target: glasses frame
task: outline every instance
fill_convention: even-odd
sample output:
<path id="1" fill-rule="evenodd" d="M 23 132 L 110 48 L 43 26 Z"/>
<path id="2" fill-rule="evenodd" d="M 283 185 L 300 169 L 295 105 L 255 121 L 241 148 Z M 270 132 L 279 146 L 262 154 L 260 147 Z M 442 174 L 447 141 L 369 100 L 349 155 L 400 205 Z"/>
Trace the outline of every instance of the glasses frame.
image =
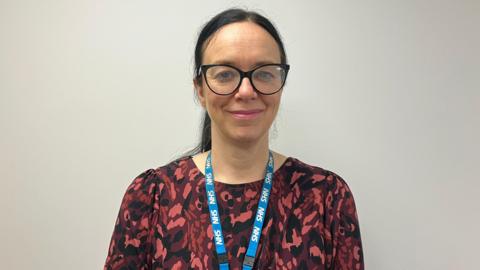
<path id="1" fill-rule="evenodd" d="M 199 73 L 202 72 L 206 84 L 211 91 L 216 94 L 224 96 L 231 95 L 237 91 L 242 83 L 242 82 L 245 77 L 249 79 L 252 86 L 255 91 L 263 95 L 272 95 L 278 92 L 282 89 L 285 84 L 290 66 L 291 65 L 285 64 L 281 64 L 271 63 L 269 64 L 265 64 L 258 66 L 251 70 L 247 71 L 243 71 L 238 68 L 231 65 L 225 64 L 217 64 L 201 65 L 199 69 Z M 238 84 L 231 93 L 224 94 L 218 93 L 213 90 L 210 86 L 207 79 L 206 74 L 207 70 L 212 67 L 216 67 L 217 66 L 223 66 L 232 68 L 237 71 L 238 71 L 240 75 L 240 79 Z M 264 93 L 257 89 L 254 84 L 252 78 L 252 74 L 257 70 L 266 66 L 276 66 L 280 67 L 284 69 L 285 73 L 284 79 L 279 89 L 272 93 Z M 202 74 L 198 74 L 199 77 Z"/>

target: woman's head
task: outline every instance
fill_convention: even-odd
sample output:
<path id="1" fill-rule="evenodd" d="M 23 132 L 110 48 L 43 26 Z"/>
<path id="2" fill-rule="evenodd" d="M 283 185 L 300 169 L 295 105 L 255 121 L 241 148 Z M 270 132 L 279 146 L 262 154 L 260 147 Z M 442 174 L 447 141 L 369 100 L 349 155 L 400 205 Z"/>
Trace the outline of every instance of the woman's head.
<path id="1" fill-rule="evenodd" d="M 194 54 L 195 65 L 194 74 L 197 79 L 201 79 L 198 72 L 200 67 L 202 64 L 202 60 L 204 47 L 212 36 L 222 27 L 232 23 L 250 21 L 260 26 L 268 32 L 274 39 L 278 45 L 282 64 L 287 64 L 287 59 L 283 43 L 278 32 L 272 23 L 266 18 L 258 13 L 241 9 L 228 9 L 218 14 L 205 24 L 198 37 L 195 49 L 195 56 Z"/>
<path id="2" fill-rule="evenodd" d="M 229 9 L 215 16 L 205 25 L 199 35 L 195 50 L 195 73 L 194 82 L 198 98 L 206 111 L 202 128 L 202 141 L 195 151 L 199 152 L 208 151 L 211 147 L 211 134 L 230 139 L 242 141 L 256 140 L 268 138 L 268 130 L 277 112 L 281 96 L 281 90 L 288 71 L 287 60 L 284 47 L 278 32 L 269 20 L 257 13 L 238 9 Z"/>

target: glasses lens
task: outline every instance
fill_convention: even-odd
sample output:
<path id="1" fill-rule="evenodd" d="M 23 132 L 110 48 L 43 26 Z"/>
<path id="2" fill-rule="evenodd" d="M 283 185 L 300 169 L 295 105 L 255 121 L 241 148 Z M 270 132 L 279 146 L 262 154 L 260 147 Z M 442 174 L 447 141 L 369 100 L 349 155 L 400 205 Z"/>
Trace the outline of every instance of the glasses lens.
<path id="1" fill-rule="evenodd" d="M 283 85 L 286 76 L 286 72 L 284 68 L 280 66 L 274 65 L 268 65 L 259 68 L 253 72 L 252 77 L 253 83 L 256 89 L 264 94 L 268 94 L 273 93 L 279 90 Z"/>
<path id="2" fill-rule="evenodd" d="M 238 71 L 233 68 L 226 66 L 214 66 L 209 68 L 206 72 L 206 78 L 208 86 L 215 92 L 218 94 L 229 94 L 235 90 L 239 83 L 240 79 L 240 75 Z"/>

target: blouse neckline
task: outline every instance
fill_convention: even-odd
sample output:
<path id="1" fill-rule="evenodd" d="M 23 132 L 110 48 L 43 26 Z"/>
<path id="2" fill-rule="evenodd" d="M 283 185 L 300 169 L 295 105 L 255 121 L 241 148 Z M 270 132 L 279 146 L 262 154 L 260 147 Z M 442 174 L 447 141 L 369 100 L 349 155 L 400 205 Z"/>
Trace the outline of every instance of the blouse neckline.
<path id="1" fill-rule="evenodd" d="M 254 186 L 262 184 L 264 179 L 263 178 L 261 179 L 246 183 L 232 184 L 234 183 L 226 183 L 215 181 L 215 185 L 216 185 L 233 188 L 238 187 L 242 187 L 242 188 L 249 185 L 254 185 Z M 199 170 L 199 174 L 204 180 L 205 176 L 204 173 L 200 170 L 193 160 L 192 156 L 188 156 L 189 167 Z M 274 173 L 273 177 L 276 177 L 284 168 L 288 162 L 292 160 L 292 157 L 287 157 L 283 163 L 274 171 Z"/>

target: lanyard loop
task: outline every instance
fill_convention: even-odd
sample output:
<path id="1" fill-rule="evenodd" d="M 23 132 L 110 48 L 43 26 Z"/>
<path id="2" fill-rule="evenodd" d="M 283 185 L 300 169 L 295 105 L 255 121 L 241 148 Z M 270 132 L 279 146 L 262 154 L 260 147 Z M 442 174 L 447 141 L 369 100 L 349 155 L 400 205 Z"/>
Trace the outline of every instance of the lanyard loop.
<path id="1" fill-rule="evenodd" d="M 273 182 L 274 159 L 270 150 L 269 153 L 269 159 L 267 163 L 265 176 L 256 214 L 248 247 L 243 264 L 243 270 L 252 270 L 255 261 L 256 253 L 260 239 L 270 195 Z M 220 270 L 228 270 L 229 268 L 228 259 L 220 219 L 220 215 L 214 187 L 214 179 L 210 152 L 206 160 L 205 169 L 205 182 L 210 218 L 212 224 L 213 236 L 220 268 Z"/>

